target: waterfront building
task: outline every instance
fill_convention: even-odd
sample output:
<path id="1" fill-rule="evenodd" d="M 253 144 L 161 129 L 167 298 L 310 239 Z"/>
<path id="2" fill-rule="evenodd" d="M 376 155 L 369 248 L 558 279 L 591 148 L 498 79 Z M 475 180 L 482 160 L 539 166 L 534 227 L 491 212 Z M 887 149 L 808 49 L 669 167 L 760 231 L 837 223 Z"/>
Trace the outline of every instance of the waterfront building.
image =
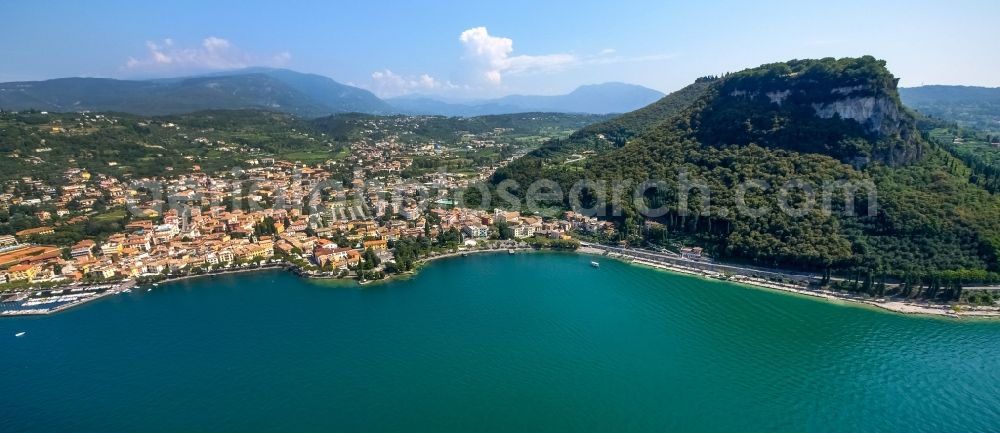
<path id="1" fill-rule="evenodd" d="M 39 266 L 35 264 L 24 264 L 20 265 L 15 265 L 8 270 L 7 280 L 10 282 L 25 281 L 32 282 L 39 271 Z"/>
<path id="2" fill-rule="evenodd" d="M 462 230 L 468 237 L 476 239 L 484 239 L 489 237 L 489 228 L 486 226 L 478 224 L 467 224 L 462 227 Z"/>

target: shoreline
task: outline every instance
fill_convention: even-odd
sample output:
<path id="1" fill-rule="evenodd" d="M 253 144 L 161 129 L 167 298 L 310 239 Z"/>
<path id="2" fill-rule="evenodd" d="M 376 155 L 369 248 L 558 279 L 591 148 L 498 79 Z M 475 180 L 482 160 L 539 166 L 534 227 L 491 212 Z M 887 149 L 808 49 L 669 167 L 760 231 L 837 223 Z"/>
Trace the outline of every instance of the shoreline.
<path id="1" fill-rule="evenodd" d="M 164 284 L 202 278 L 208 277 L 247 273 L 262 271 L 277 270 L 287 270 L 289 265 L 284 263 L 278 264 L 270 264 L 261 266 L 246 268 L 232 269 L 215 272 L 198 274 L 185 275 L 173 277 L 168 277 L 162 280 L 155 281 L 151 283 L 143 283 L 143 285 L 160 284 Z"/>
<path id="2" fill-rule="evenodd" d="M 610 253 L 601 249 L 583 245 L 575 250 L 554 250 L 523 247 L 492 249 L 476 249 L 446 253 L 420 258 L 414 269 L 406 273 L 389 275 L 382 279 L 361 281 L 355 278 L 356 284 L 363 286 L 376 283 L 385 283 L 416 276 L 422 267 L 438 260 L 477 254 L 504 253 L 566 252 L 599 257 L 677 274 L 703 278 L 746 287 L 803 296 L 813 299 L 853 306 L 873 308 L 883 312 L 914 316 L 980 319 L 1000 319 L 1000 308 L 986 309 L 964 309 L 977 307 L 960 307 L 956 312 L 949 304 L 920 303 L 897 300 L 879 300 L 827 290 L 813 289 L 746 276 L 737 276 L 722 278 L 700 269 L 664 263 L 617 253 Z M 309 280 L 348 280 L 344 278 L 322 275 L 313 275 L 303 272 L 291 263 L 281 262 L 245 268 L 231 269 L 208 273 L 175 276 L 152 282 L 140 284 L 134 280 L 124 280 L 117 283 L 131 287 L 154 284 L 166 284 L 208 277 L 281 270 Z M 30 314 L 5 315 L 1 317 L 16 317 L 54 314 L 106 297 L 110 292 L 77 303 L 62 305 L 47 311 Z"/>
<path id="3" fill-rule="evenodd" d="M 915 316 L 944 317 L 956 319 L 966 318 L 979 319 L 1000 319 L 1000 309 L 982 310 L 952 310 L 948 304 L 936 304 L 928 302 L 919 303 L 896 300 L 880 301 L 828 290 L 812 290 L 789 284 L 784 284 L 752 277 L 736 277 L 728 279 L 714 278 L 706 272 L 698 269 L 666 264 L 633 257 L 617 255 L 605 255 L 605 250 L 582 246 L 576 251 L 579 253 L 593 255 L 660 270 L 740 285 L 748 287 L 805 296 L 814 299 L 843 303 L 852 306 L 871 307 L 884 312 Z"/>
<path id="4" fill-rule="evenodd" d="M 518 247 L 514 248 L 490 249 L 479 249 L 446 253 L 425 257 L 419 258 L 415 263 L 414 269 L 401 274 L 388 274 L 383 279 L 373 280 L 358 281 L 358 285 L 365 285 L 385 283 L 397 280 L 404 280 L 417 275 L 422 267 L 437 260 L 458 257 L 462 257 L 475 254 L 502 253 L 512 251 L 516 254 L 520 252 L 537 252 L 542 250 L 537 250 L 531 247 Z"/>
<path id="5" fill-rule="evenodd" d="M 105 285 L 110 286 L 100 292 L 94 292 L 89 296 L 58 305 L 54 307 L 41 309 L 13 310 L 4 310 L 0 313 L 0 317 L 12 317 L 41 316 L 50 315 L 78 307 L 97 300 L 113 295 L 129 292 L 138 285 L 135 280 L 123 280 L 117 282 L 106 284 L 99 284 L 87 286 L 65 286 L 48 289 L 53 291 L 78 290 L 86 291 L 89 290 L 101 290 L 100 287 Z"/>

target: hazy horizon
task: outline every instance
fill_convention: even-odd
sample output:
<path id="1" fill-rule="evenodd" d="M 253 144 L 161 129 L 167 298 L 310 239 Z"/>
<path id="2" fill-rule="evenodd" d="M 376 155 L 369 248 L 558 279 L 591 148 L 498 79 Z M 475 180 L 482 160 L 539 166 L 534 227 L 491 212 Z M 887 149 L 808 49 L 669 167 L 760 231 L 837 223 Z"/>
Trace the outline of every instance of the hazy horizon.
<path id="1" fill-rule="evenodd" d="M 709 5 L 667 5 L 647 1 L 626 3 L 611 10 L 599 4 L 510 2 L 500 7 L 472 4 L 457 8 L 442 1 L 417 4 L 331 5 L 318 2 L 287 9 L 253 1 L 237 7 L 181 1 L 162 9 L 123 1 L 95 7 L 57 0 L 43 11 L 28 3 L 7 5 L 8 24 L 0 29 L 0 37 L 19 44 L 5 44 L 0 50 L 7 66 L 0 71 L 0 82 L 28 81 L 77 76 L 128 79 L 181 76 L 259 66 L 283 68 L 326 76 L 339 82 L 371 90 L 382 98 L 414 94 L 453 99 L 482 99 L 514 94 L 533 95 L 565 94 L 582 85 L 610 82 L 630 83 L 669 93 L 704 75 L 715 75 L 797 58 L 874 56 L 885 60 L 903 87 L 934 84 L 1000 87 L 1000 59 L 985 53 L 995 52 L 1000 30 L 992 21 L 1000 6 L 988 2 L 962 1 L 941 5 L 923 1 L 901 8 L 850 1 L 827 5 L 775 2 L 747 5 L 725 2 Z M 963 32 L 945 31 L 959 24 Z"/>

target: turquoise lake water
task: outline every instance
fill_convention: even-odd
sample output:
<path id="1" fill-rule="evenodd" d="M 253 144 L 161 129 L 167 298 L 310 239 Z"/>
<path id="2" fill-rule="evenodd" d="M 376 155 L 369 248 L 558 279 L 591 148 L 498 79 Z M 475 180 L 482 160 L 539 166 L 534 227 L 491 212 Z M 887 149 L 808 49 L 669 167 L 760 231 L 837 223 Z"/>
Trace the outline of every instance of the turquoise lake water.
<path id="1" fill-rule="evenodd" d="M 1000 432 L 1000 322 L 909 317 L 667 273 L 607 260 L 594 270 L 587 255 L 541 254 L 472 256 L 435 262 L 410 279 L 368 286 L 303 280 L 279 271 L 191 280 L 109 298 L 52 316 L 0 320 L 0 432 L 336 431 L 341 432 L 748 432 L 767 431 Z"/>

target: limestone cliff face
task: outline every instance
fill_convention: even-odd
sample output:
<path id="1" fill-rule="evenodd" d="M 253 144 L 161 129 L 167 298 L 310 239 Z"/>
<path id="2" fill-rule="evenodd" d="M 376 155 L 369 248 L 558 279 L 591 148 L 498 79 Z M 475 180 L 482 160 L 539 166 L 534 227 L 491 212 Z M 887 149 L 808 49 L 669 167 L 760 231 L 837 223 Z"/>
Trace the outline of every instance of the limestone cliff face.
<path id="1" fill-rule="evenodd" d="M 786 88 L 763 91 L 756 89 L 737 89 L 729 92 L 728 96 L 732 98 L 752 100 L 765 97 L 767 101 L 780 107 L 789 103 L 807 104 L 811 106 L 816 116 L 825 119 L 837 118 L 855 120 L 868 132 L 882 136 L 894 135 L 899 133 L 904 122 L 899 105 L 896 101 L 887 95 L 867 86 L 857 85 L 832 88 L 819 102 L 804 91 L 791 86 Z"/>
<path id="2" fill-rule="evenodd" d="M 718 84 L 718 90 L 707 102 L 705 109 L 698 114 L 698 138 L 704 143 L 720 145 L 735 144 L 754 144 L 803 152 L 826 154 L 858 166 L 879 162 L 894 165 L 906 164 L 919 158 L 922 150 L 914 119 L 904 109 L 899 101 L 896 85 L 898 81 L 885 68 L 884 62 L 867 57 L 855 59 L 830 59 L 793 61 L 750 69 L 724 77 Z"/>
<path id="3" fill-rule="evenodd" d="M 837 116 L 843 119 L 850 119 L 859 123 L 869 132 L 876 133 L 882 136 L 899 134 L 901 121 L 899 108 L 895 101 L 887 96 L 849 96 L 832 102 L 818 103 L 811 104 L 817 116 L 827 119 Z"/>

